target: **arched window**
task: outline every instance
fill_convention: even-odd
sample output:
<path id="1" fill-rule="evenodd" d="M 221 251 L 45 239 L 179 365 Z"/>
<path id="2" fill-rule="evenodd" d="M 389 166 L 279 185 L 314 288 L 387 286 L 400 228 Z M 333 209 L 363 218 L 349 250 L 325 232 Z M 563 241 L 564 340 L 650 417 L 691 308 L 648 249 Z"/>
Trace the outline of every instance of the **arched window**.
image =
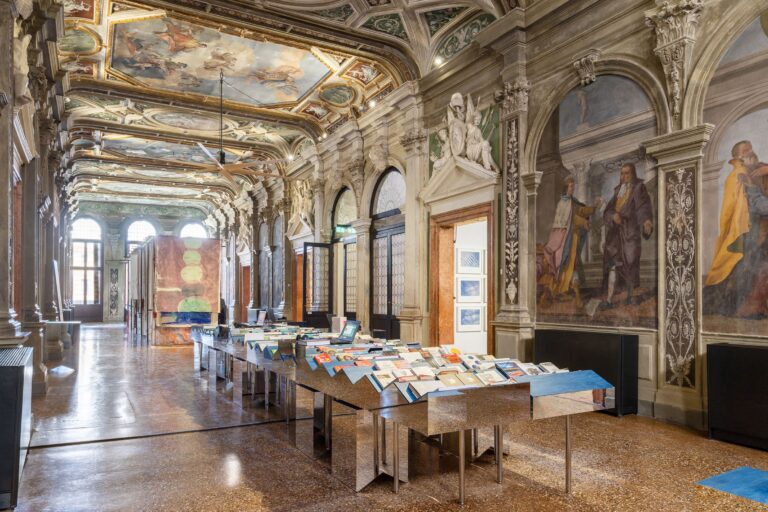
<path id="1" fill-rule="evenodd" d="M 401 173 L 395 169 L 390 169 L 380 177 L 372 204 L 372 210 L 371 214 L 374 219 L 400 214 L 405 203 L 405 194 L 406 188 L 405 181 Z"/>
<path id="2" fill-rule="evenodd" d="M 88 218 L 80 218 L 73 222 L 71 231 L 72 245 L 71 272 L 72 276 L 72 297 L 75 304 L 99 304 L 102 278 L 102 232 L 101 227 L 95 220 Z"/>
<path id="3" fill-rule="evenodd" d="M 154 226 L 149 222 L 145 220 L 138 220 L 131 223 L 127 229 L 126 242 L 126 254 L 130 254 L 133 250 L 149 238 L 154 236 L 157 234 Z"/>
<path id="4" fill-rule="evenodd" d="M 357 217 L 357 207 L 354 194 L 349 188 L 343 188 L 339 193 L 334 204 L 333 213 L 333 238 L 338 239 L 343 237 L 352 231 L 351 224 Z"/>
<path id="5" fill-rule="evenodd" d="M 181 230 L 179 236 L 181 238 L 208 238 L 208 234 L 206 229 L 201 223 L 197 222 L 191 222 L 184 225 Z"/>

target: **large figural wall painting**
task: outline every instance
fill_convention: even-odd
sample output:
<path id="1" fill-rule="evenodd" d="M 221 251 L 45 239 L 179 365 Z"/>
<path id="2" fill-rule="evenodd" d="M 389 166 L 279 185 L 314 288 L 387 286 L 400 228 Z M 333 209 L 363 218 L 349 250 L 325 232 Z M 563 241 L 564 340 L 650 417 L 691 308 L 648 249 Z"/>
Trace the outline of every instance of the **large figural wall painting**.
<path id="1" fill-rule="evenodd" d="M 218 312 L 219 300 L 219 273 L 220 241 L 215 239 L 199 239 L 158 236 L 155 238 L 156 250 L 156 260 L 155 264 L 156 282 L 155 309 L 161 312 L 161 323 L 210 323 L 212 313 Z"/>
<path id="2" fill-rule="evenodd" d="M 110 63 L 111 68 L 149 86 L 181 92 L 190 92 L 217 96 L 219 92 L 219 71 L 223 70 L 228 85 L 223 90 L 224 98 L 243 103 L 266 105 L 297 101 L 329 74 L 329 69 L 309 51 L 284 45 L 247 39 L 227 34 L 206 27 L 169 18 L 160 18 L 115 24 L 113 28 L 114 40 Z"/>
<path id="3" fill-rule="evenodd" d="M 768 163 L 768 136 L 765 131 L 768 124 L 768 18 L 765 14 L 752 22 L 734 42 L 722 59 L 710 84 L 705 105 L 705 121 L 716 125 L 704 163 L 702 190 L 705 207 L 710 214 L 704 214 L 702 226 L 703 330 L 710 332 L 768 336 Z"/>
<path id="4" fill-rule="evenodd" d="M 536 209 L 537 321 L 573 324 L 657 328 L 657 287 L 656 214 L 657 178 L 652 164 L 646 158 L 641 144 L 656 135 L 656 122 L 651 103 L 640 87 L 628 79 L 606 74 L 587 87 L 579 87 L 568 93 L 552 116 L 539 147 L 537 169 L 543 173 L 538 192 Z"/>

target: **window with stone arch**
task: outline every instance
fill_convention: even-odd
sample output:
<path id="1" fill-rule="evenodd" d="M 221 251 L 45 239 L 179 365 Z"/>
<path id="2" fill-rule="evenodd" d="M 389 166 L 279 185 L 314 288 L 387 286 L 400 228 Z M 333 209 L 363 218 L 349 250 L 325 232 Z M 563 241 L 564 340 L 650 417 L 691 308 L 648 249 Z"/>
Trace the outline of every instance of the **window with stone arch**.
<path id="1" fill-rule="evenodd" d="M 400 214 L 404 210 L 406 186 L 403 175 L 396 168 L 389 168 L 379 179 L 373 198 L 371 209 L 371 216 L 375 219 Z"/>
<path id="2" fill-rule="evenodd" d="M 129 225 L 126 234 L 126 255 L 128 255 L 137 247 L 144 243 L 149 238 L 157 235 L 156 229 L 153 224 L 145 220 L 136 220 Z"/>
<path id="3" fill-rule="evenodd" d="M 180 231 L 179 236 L 181 238 L 198 238 L 203 239 L 208 238 L 208 233 L 202 223 L 196 222 L 189 222 L 184 225 Z"/>
<path id="4" fill-rule="evenodd" d="M 79 218 L 73 222 L 71 231 L 72 245 L 71 271 L 72 279 L 72 297 L 75 304 L 83 305 L 90 304 L 100 304 L 101 292 L 103 253 L 102 252 L 102 229 L 98 222 L 90 218 Z"/>
<path id="5" fill-rule="evenodd" d="M 338 194 L 334 203 L 332 218 L 333 228 L 333 239 L 339 239 L 352 232 L 351 224 L 357 217 L 357 206 L 354 192 L 345 186 Z"/>

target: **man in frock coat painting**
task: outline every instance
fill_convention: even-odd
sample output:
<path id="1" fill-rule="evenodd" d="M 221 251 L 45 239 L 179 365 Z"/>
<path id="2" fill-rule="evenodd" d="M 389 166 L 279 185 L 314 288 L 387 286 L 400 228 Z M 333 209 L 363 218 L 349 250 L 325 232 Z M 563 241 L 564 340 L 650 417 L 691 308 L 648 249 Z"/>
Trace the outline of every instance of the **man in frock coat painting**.
<path id="1" fill-rule="evenodd" d="M 622 166 L 620 173 L 620 183 L 614 190 L 613 196 L 606 206 L 604 213 L 604 221 L 606 229 L 603 264 L 603 291 L 606 299 L 601 306 L 603 309 L 613 307 L 614 296 L 619 286 L 623 286 L 627 290 L 626 304 L 636 304 L 637 302 L 633 295 L 640 282 L 640 263 L 642 238 L 649 239 L 653 231 L 653 210 L 650 196 L 643 182 L 637 177 L 635 165 L 630 162 Z"/>

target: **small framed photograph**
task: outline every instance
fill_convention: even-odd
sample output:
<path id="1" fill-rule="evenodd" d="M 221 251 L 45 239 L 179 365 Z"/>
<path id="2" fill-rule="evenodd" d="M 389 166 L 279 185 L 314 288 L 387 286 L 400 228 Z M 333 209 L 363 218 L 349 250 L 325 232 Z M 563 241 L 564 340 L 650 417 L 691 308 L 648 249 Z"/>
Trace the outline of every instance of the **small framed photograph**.
<path id="1" fill-rule="evenodd" d="M 482 303 L 484 295 L 484 279 L 479 277 L 459 277 L 457 280 L 457 284 L 456 301 L 462 303 Z"/>
<path id="2" fill-rule="evenodd" d="M 483 308 L 480 306 L 460 306 L 456 308 L 456 330 L 459 332 L 478 332 L 483 330 Z"/>
<path id="3" fill-rule="evenodd" d="M 481 249 L 477 249 L 457 248 L 456 263 L 456 272 L 459 274 L 483 274 L 483 255 L 484 251 Z"/>

